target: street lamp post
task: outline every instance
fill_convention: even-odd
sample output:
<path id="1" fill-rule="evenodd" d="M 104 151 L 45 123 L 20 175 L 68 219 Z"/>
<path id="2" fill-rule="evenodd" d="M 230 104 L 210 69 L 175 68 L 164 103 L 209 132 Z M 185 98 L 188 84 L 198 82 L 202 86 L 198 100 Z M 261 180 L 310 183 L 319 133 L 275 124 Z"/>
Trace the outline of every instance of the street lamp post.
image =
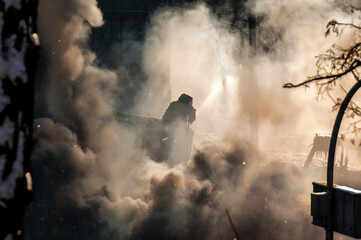
<path id="1" fill-rule="evenodd" d="M 334 173 L 334 162 L 337 140 L 339 131 L 343 117 L 349 103 L 354 95 L 361 86 L 361 81 L 357 81 L 347 94 L 341 105 L 335 120 L 329 147 L 327 171 L 327 185 L 323 182 L 314 182 L 314 191 L 311 195 L 311 214 L 313 217 L 313 224 L 326 228 L 326 240 L 333 240 L 333 232 L 336 231 L 345 235 L 357 238 L 361 237 L 361 213 L 359 210 L 361 207 L 361 191 L 347 187 L 335 185 L 333 177 Z"/>

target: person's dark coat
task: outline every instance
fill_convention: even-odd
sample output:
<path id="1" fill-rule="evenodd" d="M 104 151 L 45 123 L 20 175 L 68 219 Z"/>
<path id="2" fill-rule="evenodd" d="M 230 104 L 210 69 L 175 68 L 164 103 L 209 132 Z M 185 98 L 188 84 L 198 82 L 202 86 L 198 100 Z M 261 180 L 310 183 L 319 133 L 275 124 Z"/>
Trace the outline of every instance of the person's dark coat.
<path id="1" fill-rule="evenodd" d="M 184 94 L 182 94 L 177 101 L 172 102 L 167 109 L 163 116 L 162 121 L 163 123 L 168 124 L 173 123 L 171 122 L 179 121 L 183 122 L 187 124 L 189 123 L 190 124 L 194 122 L 196 118 L 196 111 L 194 107 L 193 109 L 192 103 L 192 99 L 193 98 L 188 95 Z"/>

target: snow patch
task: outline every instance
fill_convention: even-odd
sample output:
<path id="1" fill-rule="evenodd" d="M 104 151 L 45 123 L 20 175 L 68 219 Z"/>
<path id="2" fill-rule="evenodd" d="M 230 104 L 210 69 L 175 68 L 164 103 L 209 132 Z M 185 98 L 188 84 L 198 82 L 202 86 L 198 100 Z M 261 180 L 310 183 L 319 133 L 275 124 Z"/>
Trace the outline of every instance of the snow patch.
<path id="1" fill-rule="evenodd" d="M 12 199 L 13 197 L 16 186 L 16 181 L 17 179 L 22 177 L 24 173 L 23 164 L 22 166 L 23 160 L 23 153 L 25 137 L 23 132 L 20 132 L 19 135 L 17 152 L 16 157 L 17 155 L 15 162 L 13 163 L 12 170 L 10 174 L 6 179 L 5 181 L 2 181 L 2 178 L 0 178 L 0 198 L 5 199 Z"/>
<path id="2" fill-rule="evenodd" d="M 2 126 L 0 126 L 0 145 L 5 145 L 7 141 L 11 149 L 13 146 L 13 141 L 12 143 L 13 135 L 13 134 L 15 130 L 15 124 L 7 117 L 6 117 Z"/>
<path id="3" fill-rule="evenodd" d="M 23 41 L 24 43 L 19 52 L 15 47 L 16 36 L 15 34 L 11 36 L 4 41 L 4 46 L 9 47 L 9 50 L 5 53 L 5 57 L 3 56 L 0 57 L 0 77 L 3 78 L 7 76 L 14 82 L 17 76 L 21 78 L 25 84 L 27 81 L 26 69 L 24 61 L 26 45 L 26 40 L 25 38 L 26 34 L 24 31 Z M 26 23 L 22 20 L 19 25 L 20 28 L 25 31 L 26 27 Z"/>
<path id="4" fill-rule="evenodd" d="M 0 111 L 1 113 L 4 109 L 6 105 L 10 103 L 10 98 L 8 96 L 4 95 L 4 92 L 2 86 L 2 80 L 0 83 Z"/>
<path id="5" fill-rule="evenodd" d="M 14 81 L 17 76 L 24 80 L 26 83 L 26 75 L 24 61 L 24 47 L 22 47 L 21 52 L 17 51 L 14 47 L 11 47 L 7 53 L 7 59 L 1 58 L 0 59 L 0 73 L 2 73 L 2 77 L 3 77 L 5 72 L 10 79 Z M 14 46 L 16 38 L 16 35 L 14 35 L 9 38 L 5 40 L 5 46 Z"/>

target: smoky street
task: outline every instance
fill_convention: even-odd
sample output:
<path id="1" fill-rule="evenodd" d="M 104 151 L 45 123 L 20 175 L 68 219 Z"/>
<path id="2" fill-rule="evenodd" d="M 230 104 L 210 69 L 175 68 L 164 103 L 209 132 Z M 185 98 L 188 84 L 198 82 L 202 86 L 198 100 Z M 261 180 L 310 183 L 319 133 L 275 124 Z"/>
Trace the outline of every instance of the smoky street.
<path id="1" fill-rule="evenodd" d="M 37 32 L 40 44 L 34 83 L 34 99 L 31 161 L 25 180 L 33 195 L 24 212 L 23 230 L 14 233 L 26 240 L 208 240 L 325 240 L 325 228 L 336 232 L 329 239 L 348 240 L 361 227 L 337 229 L 339 222 L 332 220 L 332 213 L 323 214 L 321 205 L 328 202 L 322 194 L 313 194 L 311 216 L 311 194 L 314 190 L 312 182 L 326 181 L 330 142 L 336 115 L 346 94 L 355 82 L 359 82 L 361 7 L 359 1 L 306 0 L 302 1 L 268 0 L 205 0 L 201 1 L 183 0 L 39 0 L 37 11 Z M 360 133 L 360 94 L 356 93 L 346 110 L 337 139 L 334 161 L 334 183 L 361 190 Z M 15 164 L 10 168 L 0 154 L 0 209 L 7 204 L 8 188 L 2 171 L 20 168 Z M 7 129 L 15 125 L 0 113 L 0 144 L 12 147 L 7 138 L 11 135 Z M 10 91 L 5 82 L 0 89 L 0 112 L 13 97 L 1 98 Z M 19 9 L 16 1 L 8 0 L 0 5 L 0 10 Z M 324 195 L 333 196 L 327 188 Z"/>

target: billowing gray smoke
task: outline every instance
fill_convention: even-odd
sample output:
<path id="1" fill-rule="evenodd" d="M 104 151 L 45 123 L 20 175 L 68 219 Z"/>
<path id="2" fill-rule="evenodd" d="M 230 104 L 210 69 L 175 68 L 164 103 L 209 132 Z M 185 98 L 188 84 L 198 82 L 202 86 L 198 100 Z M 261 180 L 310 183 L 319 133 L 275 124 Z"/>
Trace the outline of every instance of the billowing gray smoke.
<path id="1" fill-rule="evenodd" d="M 242 239 L 321 239 L 323 232 L 310 224 L 309 207 L 310 177 L 300 169 L 300 160 L 292 154 L 294 150 L 307 154 L 307 145 L 299 146 L 286 137 L 299 133 L 306 134 L 310 141 L 317 130 L 327 131 L 334 120 L 328 110 L 321 110 L 326 104 L 313 106 L 314 88 L 306 94 L 302 91 L 288 92 L 280 88 L 284 81 L 301 80 L 314 69 L 309 59 L 318 53 L 323 41 L 323 25 L 334 15 L 343 17 L 343 12 L 326 2 L 302 1 L 291 2 L 279 1 L 258 1 L 255 12 L 267 16 L 263 27 L 277 28 L 282 35 L 279 42 L 274 43 L 273 59 L 263 52 L 258 58 L 258 75 L 260 114 L 260 153 L 248 141 L 249 129 L 247 100 L 245 96 L 249 74 L 239 35 L 230 31 L 225 22 L 217 17 L 202 3 L 186 9 L 163 9 L 152 17 L 144 47 L 144 69 L 149 80 L 142 86 L 134 112 L 160 117 L 168 104 L 157 98 L 157 91 L 164 92 L 170 89 L 172 100 L 184 92 L 193 96 L 198 118 L 193 127 L 195 134 L 191 160 L 185 165 L 170 166 L 152 161 L 143 150 L 137 147 L 137 136 L 129 129 L 116 121 L 114 92 L 118 85 L 115 72 L 97 67 L 96 56 L 86 47 L 91 28 L 103 24 L 102 15 L 95 0 L 43 0 L 39 7 L 39 27 L 46 72 L 46 89 L 49 118 L 37 119 L 34 132 L 35 144 L 33 164 L 35 199 L 29 209 L 27 219 L 28 239 L 208 239 L 233 239 L 234 234 L 226 214 L 227 208 Z M 318 123 L 315 116 L 328 116 Z M 321 23 L 315 31 L 315 22 Z M 166 74 L 170 79 L 170 83 L 165 81 Z M 295 20 L 293 12 L 298 14 Z"/>

